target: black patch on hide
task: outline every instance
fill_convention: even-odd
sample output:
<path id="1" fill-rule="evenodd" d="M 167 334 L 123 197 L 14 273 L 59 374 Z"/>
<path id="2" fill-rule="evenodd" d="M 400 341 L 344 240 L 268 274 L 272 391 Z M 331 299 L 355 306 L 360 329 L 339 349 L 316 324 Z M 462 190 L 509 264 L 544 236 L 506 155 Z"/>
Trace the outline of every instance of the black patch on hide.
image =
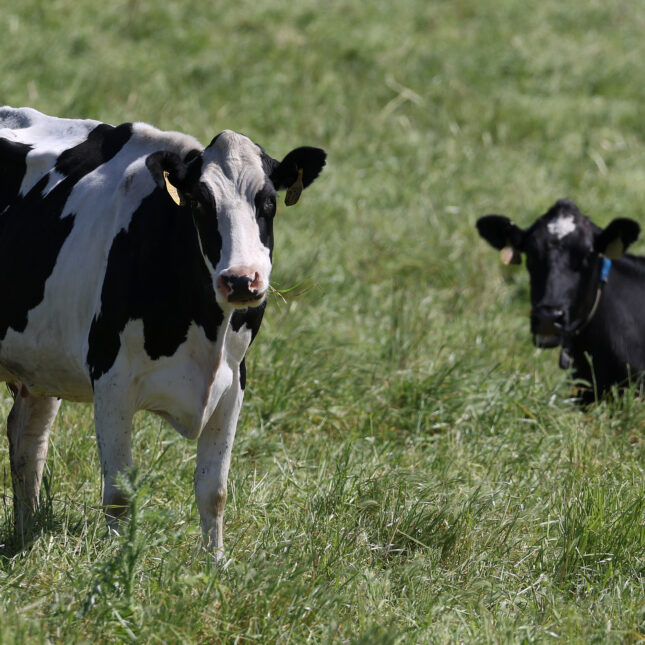
<path id="1" fill-rule="evenodd" d="M 163 356 L 171 356 L 186 339 L 189 327 L 192 321 L 203 328 L 208 339 L 215 342 L 224 315 L 216 302 L 212 279 L 201 254 L 195 226 L 188 206 L 174 206 L 161 189 L 156 189 L 145 198 L 133 215 L 127 231 L 123 229 L 114 239 L 110 251 L 101 296 L 101 312 L 94 318 L 91 326 L 87 359 L 93 384 L 113 366 L 120 348 L 120 335 L 129 320 L 142 319 L 144 329 L 144 349 L 153 361 Z"/>
<path id="2" fill-rule="evenodd" d="M 27 326 L 28 312 L 43 301 L 46 280 L 53 272 L 62 246 L 73 228 L 75 217 L 73 213 L 61 218 L 66 203 L 76 185 L 83 177 L 114 157 L 130 138 L 132 131 L 131 123 L 117 127 L 101 124 L 90 132 L 85 141 L 61 153 L 53 170 L 63 175 L 63 179 L 44 196 L 52 170 L 44 176 L 24 195 L 19 195 L 20 184 L 27 168 L 26 156 L 30 147 L 13 143 L 0 146 L 0 167 L 3 199 L 7 201 L 0 217 L 0 291 L 3 295 L 3 305 L 0 309 L 0 340 L 4 338 L 9 328 L 21 333 Z"/>

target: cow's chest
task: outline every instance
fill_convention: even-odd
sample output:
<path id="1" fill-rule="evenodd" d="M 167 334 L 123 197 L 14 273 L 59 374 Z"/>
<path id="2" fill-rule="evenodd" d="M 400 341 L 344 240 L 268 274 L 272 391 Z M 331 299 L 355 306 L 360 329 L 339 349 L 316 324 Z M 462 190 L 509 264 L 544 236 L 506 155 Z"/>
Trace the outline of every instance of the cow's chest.
<path id="1" fill-rule="evenodd" d="M 251 333 L 245 326 L 236 332 L 227 322 L 220 327 L 215 343 L 209 340 L 201 327 L 193 324 L 189 327 L 186 340 L 173 355 L 151 360 L 143 349 L 142 325 L 140 321 L 131 321 L 122 334 L 122 349 L 113 369 L 106 377 L 108 383 L 127 383 L 128 391 L 127 395 L 136 410 L 147 410 L 159 414 L 183 435 L 192 438 L 197 437 L 217 406 L 222 396 L 228 389 L 240 387 L 240 366 L 251 339 Z M 102 393 L 102 382 L 96 382 L 97 397 Z"/>

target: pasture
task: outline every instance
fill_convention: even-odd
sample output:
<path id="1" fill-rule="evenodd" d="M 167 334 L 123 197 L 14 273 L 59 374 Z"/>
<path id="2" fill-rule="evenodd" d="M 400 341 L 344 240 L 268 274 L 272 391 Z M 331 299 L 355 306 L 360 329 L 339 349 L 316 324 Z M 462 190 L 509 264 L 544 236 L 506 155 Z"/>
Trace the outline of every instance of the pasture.
<path id="1" fill-rule="evenodd" d="M 329 154 L 327 167 L 301 204 L 276 214 L 273 295 L 260 334 L 249 353 L 246 396 L 233 453 L 224 533 L 228 562 L 216 568 L 203 551 L 193 489 L 194 447 L 152 414 L 135 417 L 132 519 L 120 537 L 108 536 L 100 504 L 100 484 L 91 406 L 64 403 L 53 430 L 43 495 L 42 531 L 30 547 L 19 551 L 11 539 L 11 488 L 7 440 L 0 442 L 0 643 L 240 642 L 329 643 L 561 642 L 638 643 L 645 639 L 645 405 L 631 398 L 606 402 L 582 414 L 571 402 L 572 388 L 557 366 L 557 351 L 535 350 L 529 339 L 527 270 L 505 267 L 474 229 L 476 218 L 486 213 L 503 213 L 525 226 L 560 197 L 569 196 L 601 226 L 621 215 L 645 223 L 645 6 L 626 0 L 516 2 L 512 0 L 266 1 L 232 3 L 126 0 L 98 4 L 85 0 L 0 0 L 1 104 L 28 105 L 49 114 L 120 122 L 139 120 L 193 134 L 206 144 L 224 127 L 242 131 L 278 158 L 297 145 L 322 146 Z M 0 401 L 3 424 L 12 402 L 4 386 Z M 632 252 L 645 254 L 641 240 Z"/>

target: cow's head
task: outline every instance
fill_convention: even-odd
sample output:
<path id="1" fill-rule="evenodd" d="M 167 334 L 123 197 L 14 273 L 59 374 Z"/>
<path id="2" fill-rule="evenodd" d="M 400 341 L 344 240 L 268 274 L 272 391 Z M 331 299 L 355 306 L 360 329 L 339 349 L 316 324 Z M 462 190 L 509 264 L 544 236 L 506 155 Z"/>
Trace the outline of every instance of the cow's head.
<path id="1" fill-rule="evenodd" d="M 243 135 L 225 129 L 202 151 L 193 151 L 181 159 L 177 154 L 163 151 L 151 154 L 145 163 L 159 185 L 183 207 L 189 207 L 192 212 L 203 254 L 213 276 L 217 301 L 224 309 L 256 307 L 264 301 L 269 285 L 273 245 L 273 220 L 276 210 L 276 191 L 287 188 L 285 204 L 296 204 L 302 190 L 314 181 L 325 164 L 326 153 L 319 148 L 303 147 L 293 150 L 280 162 L 272 158 L 259 146 Z"/>
<path id="2" fill-rule="evenodd" d="M 640 227 L 634 220 L 624 218 L 614 219 L 604 230 L 597 227 L 569 200 L 561 199 L 526 229 L 519 228 L 509 218 L 499 215 L 487 215 L 476 221 L 479 234 L 495 248 L 500 250 L 501 259 L 506 264 L 521 264 L 521 253 L 526 255 L 526 264 L 530 277 L 531 305 L 531 328 L 534 344 L 539 347 L 555 347 L 585 321 L 591 310 L 599 283 L 603 256 L 616 260 L 639 235 Z"/>

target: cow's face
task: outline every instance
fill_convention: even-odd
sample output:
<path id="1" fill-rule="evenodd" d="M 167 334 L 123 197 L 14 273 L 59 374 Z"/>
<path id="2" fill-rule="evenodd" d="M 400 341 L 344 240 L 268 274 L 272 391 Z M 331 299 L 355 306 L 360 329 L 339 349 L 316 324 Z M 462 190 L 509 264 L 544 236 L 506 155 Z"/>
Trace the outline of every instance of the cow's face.
<path id="1" fill-rule="evenodd" d="M 505 216 L 489 215 L 478 219 L 477 226 L 480 235 L 501 252 L 502 261 L 507 264 L 519 264 L 524 253 L 530 278 L 531 306 L 531 330 L 535 345 L 541 347 L 556 347 L 584 322 L 591 309 L 600 278 L 601 255 L 614 259 L 620 257 L 624 251 L 638 236 L 641 227 L 633 220 L 622 218 L 613 220 L 606 229 L 600 229 L 581 213 L 573 202 L 562 198 L 527 229 L 520 229 Z"/>
<path id="2" fill-rule="evenodd" d="M 217 302 L 223 309 L 257 307 L 264 301 L 269 287 L 273 245 L 273 221 L 276 211 L 277 191 L 287 187 L 286 205 L 295 204 L 302 190 L 315 180 L 325 163 L 326 154 L 322 149 L 305 147 L 293 150 L 280 162 L 267 155 L 262 148 L 243 135 L 227 130 L 215 137 L 209 146 L 201 152 L 196 151 L 183 160 L 173 153 L 161 152 L 150 155 L 146 163 L 158 184 L 172 194 L 176 188 L 181 206 L 189 207 L 194 219 L 203 255 L 212 275 Z"/>

